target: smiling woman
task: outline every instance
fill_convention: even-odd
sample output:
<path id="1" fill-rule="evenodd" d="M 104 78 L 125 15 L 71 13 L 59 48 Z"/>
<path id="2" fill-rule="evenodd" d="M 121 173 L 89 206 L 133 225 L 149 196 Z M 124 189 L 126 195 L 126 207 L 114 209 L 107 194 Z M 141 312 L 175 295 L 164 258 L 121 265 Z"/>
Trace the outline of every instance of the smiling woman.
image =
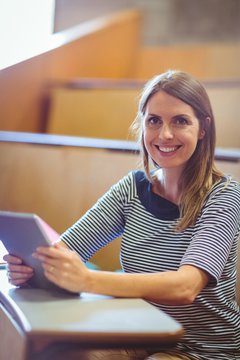
<path id="1" fill-rule="evenodd" d="M 213 184 L 222 178 L 222 173 L 215 168 L 214 161 L 214 155 L 216 139 L 215 120 L 207 92 L 200 82 L 184 72 L 171 70 L 153 78 L 145 86 L 139 104 L 138 115 L 133 125 L 133 130 L 137 131 L 139 140 L 142 146 L 144 168 L 148 178 L 153 184 L 153 191 L 165 197 L 174 203 L 178 204 L 181 211 L 181 220 L 178 225 L 179 229 L 183 229 L 194 223 L 203 204 L 205 196 Z M 150 174 L 150 162 L 162 170 Z"/>
<path id="2" fill-rule="evenodd" d="M 234 360 L 240 357 L 239 309 L 236 299 L 236 264 L 237 244 L 240 231 L 240 190 L 239 183 L 216 169 L 214 164 L 215 136 L 214 118 L 208 96 L 201 83 L 184 72 L 176 71 L 169 71 L 156 77 L 146 84 L 139 102 L 138 116 L 135 123 L 139 135 L 144 171 L 132 171 L 122 178 L 105 193 L 88 212 L 61 235 L 60 241 L 52 247 L 38 247 L 33 256 L 41 262 L 46 276 L 53 283 L 71 292 L 87 292 L 127 298 L 143 298 L 169 314 L 183 325 L 186 331 L 184 338 L 178 343 L 171 354 L 161 353 L 148 357 L 157 349 L 149 349 L 144 353 L 132 353 L 122 350 L 112 356 L 111 352 L 106 351 L 87 355 L 82 359 L 119 359 L 138 360 L 165 359 Z M 121 273 L 89 270 L 84 263 L 101 248 L 110 243 L 121 235 Z M 21 260 L 8 254 L 5 258 L 8 263 L 8 274 L 12 284 L 23 284 L 31 278 L 31 268 L 21 265 Z"/>

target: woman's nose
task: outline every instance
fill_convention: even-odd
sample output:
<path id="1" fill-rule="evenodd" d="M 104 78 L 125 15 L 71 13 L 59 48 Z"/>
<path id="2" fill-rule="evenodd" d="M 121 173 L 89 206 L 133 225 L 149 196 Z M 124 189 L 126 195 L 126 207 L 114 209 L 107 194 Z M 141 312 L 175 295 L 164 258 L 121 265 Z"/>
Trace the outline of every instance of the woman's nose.
<path id="1" fill-rule="evenodd" d="M 172 139 L 174 135 L 173 136 L 173 132 L 170 126 L 165 124 L 164 124 L 159 131 L 159 138 L 166 140 L 167 138 L 167 140 Z"/>

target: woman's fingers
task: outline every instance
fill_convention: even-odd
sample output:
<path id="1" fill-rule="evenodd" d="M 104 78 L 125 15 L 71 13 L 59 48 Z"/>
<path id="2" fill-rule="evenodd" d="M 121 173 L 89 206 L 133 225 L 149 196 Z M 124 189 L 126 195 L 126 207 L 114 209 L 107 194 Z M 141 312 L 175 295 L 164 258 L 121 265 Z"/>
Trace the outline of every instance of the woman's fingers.
<path id="1" fill-rule="evenodd" d="M 8 280 L 11 284 L 16 286 L 25 284 L 33 275 L 33 269 L 29 267 L 23 266 L 12 265 L 8 265 L 7 268 L 7 274 Z"/>
<path id="2" fill-rule="evenodd" d="M 7 270 L 10 272 L 28 273 L 30 274 L 33 273 L 33 269 L 31 267 L 24 265 L 13 265 L 12 263 L 8 263 L 7 266 Z"/>
<path id="3" fill-rule="evenodd" d="M 45 276 L 51 281 L 61 287 L 74 292 L 78 292 L 82 291 L 82 287 L 86 277 L 86 267 L 82 262 L 78 254 L 71 250 L 60 245 L 56 244 L 56 245 L 49 247 L 40 247 L 36 249 L 32 256 L 37 259 L 41 261 L 44 271 Z"/>
<path id="4" fill-rule="evenodd" d="M 16 286 L 25 284 L 33 275 L 33 270 L 30 266 L 23 265 L 23 261 L 19 258 L 9 254 L 5 254 L 3 258 L 7 263 L 6 267 L 7 271 L 7 275 L 8 279 L 11 284 Z"/>
<path id="5" fill-rule="evenodd" d="M 54 279 L 52 278 L 60 277 L 63 269 L 65 266 L 65 257 L 62 256 L 61 251 L 59 254 L 59 251 L 53 247 L 50 248 L 46 247 L 41 247 L 36 249 L 36 252 L 31 255 L 36 259 L 41 261 L 46 277 L 50 280 Z"/>
<path id="6" fill-rule="evenodd" d="M 51 265 L 56 265 L 57 262 L 61 262 L 62 265 L 64 261 L 65 262 L 72 262 L 72 258 L 75 254 L 74 252 L 69 249 L 63 248 L 63 247 L 56 244 L 56 245 L 49 247 L 38 247 L 34 253 L 32 255 L 34 258 L 39 260 L 43 263 Z"/>
<path id="7" fill-rule="evenodd" d="M 70 250 L 58 245 L 59 244 L 55 244 L 55 245 L 48 247 L 39 247 L 36 249 L 36 253 L 43 255 L 54 257 L 58 258 L 60 256 L 69 252 L 70 252 Z"/>
<path id="8" fill-rule="evenodd" d="M 43 266 L 45 276 L 51 281 L 59 285 L 59 279 L 61 279 L 61 274 L 58 268 L 53 265 L 45 264 L 43 262 L 42 266 Z"/>
<path id="9" fill-rule="evenodd" d="M 24 279 L 20 278 L 22 279 L 18 279 L 10 280 L 9 278 L 9 283 L 10 281 L 11 285 L 18 286 L 23 286 L 27 285 L 27 280 L 28 282 L 29 278 L 28 279 Z"/>
<path id="10" fill-rule="evenodd" d="M 19 258 L 9 254 L 7 254 L 3 256 L 3 260 L 7 262 L 7 263 L 16 264 L 22 264 L 22 260 Z"/>
<path id="11" fill-rule="evenodd" d="M 8 271 L 7 273 L 9 281 L 10 280 L 22 280 L 26 281 L 32 277 L 33 273 L 32 271 L 32 273 L 16 272 Z"/>
<path id="12" fill-rule="evenodd" d="M 44 263 L 50 263 L 55 259 L 57 260 L 61 258 L 62 257 L 62 253 L 60 249 L 56 249 L 55 246 L 50 246 L 52 247 L 38 247 L 34 253 L 32 254 L 33 258 L 37 259 Z"/>

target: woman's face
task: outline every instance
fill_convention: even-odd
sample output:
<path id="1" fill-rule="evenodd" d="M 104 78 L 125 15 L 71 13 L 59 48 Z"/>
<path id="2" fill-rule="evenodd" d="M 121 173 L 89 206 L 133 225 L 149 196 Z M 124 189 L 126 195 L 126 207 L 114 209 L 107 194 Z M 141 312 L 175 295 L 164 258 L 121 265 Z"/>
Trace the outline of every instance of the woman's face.
<path id="1" fill-rule="evenodd" d="M 170 168 L 177 168 L 182 171 L 195 150 L 198 140 L 202 138 L 204 134 L 200 132 L 199 126 L 199 122 L 191 106 L 176 98 L 168 94 L 163 91 L 159 91 L 150 98 L 147 104 L 145 113 L 143 117 L 143 134 L 145 146 L 149 155 L 158 166 L 165 169 Z"/>

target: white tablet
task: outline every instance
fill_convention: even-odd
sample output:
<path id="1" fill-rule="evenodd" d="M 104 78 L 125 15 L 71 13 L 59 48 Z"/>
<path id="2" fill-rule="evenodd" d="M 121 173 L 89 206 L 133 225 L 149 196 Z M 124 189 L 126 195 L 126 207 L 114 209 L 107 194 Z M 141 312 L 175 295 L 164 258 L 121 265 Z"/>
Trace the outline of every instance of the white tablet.
<path id="1" fill-rule="evenodd" d="M 53 241 L 58 237 L 58 234 L 52 229 L 37 215 L 29 213 L 24 213 L 0 211 L 0 239 L 10 255 L 14 255 L 22 259 L 24 263 L 34 269 L 34 275 L 28 282 L 32 287 L 64 291 L 52 283 L 45 277 L 42 266 L 39 260 L 33 258 L 32 254 L 38 246 L 51 246 Z M 49 234 L 51 238 L 50 240 Z"/>

